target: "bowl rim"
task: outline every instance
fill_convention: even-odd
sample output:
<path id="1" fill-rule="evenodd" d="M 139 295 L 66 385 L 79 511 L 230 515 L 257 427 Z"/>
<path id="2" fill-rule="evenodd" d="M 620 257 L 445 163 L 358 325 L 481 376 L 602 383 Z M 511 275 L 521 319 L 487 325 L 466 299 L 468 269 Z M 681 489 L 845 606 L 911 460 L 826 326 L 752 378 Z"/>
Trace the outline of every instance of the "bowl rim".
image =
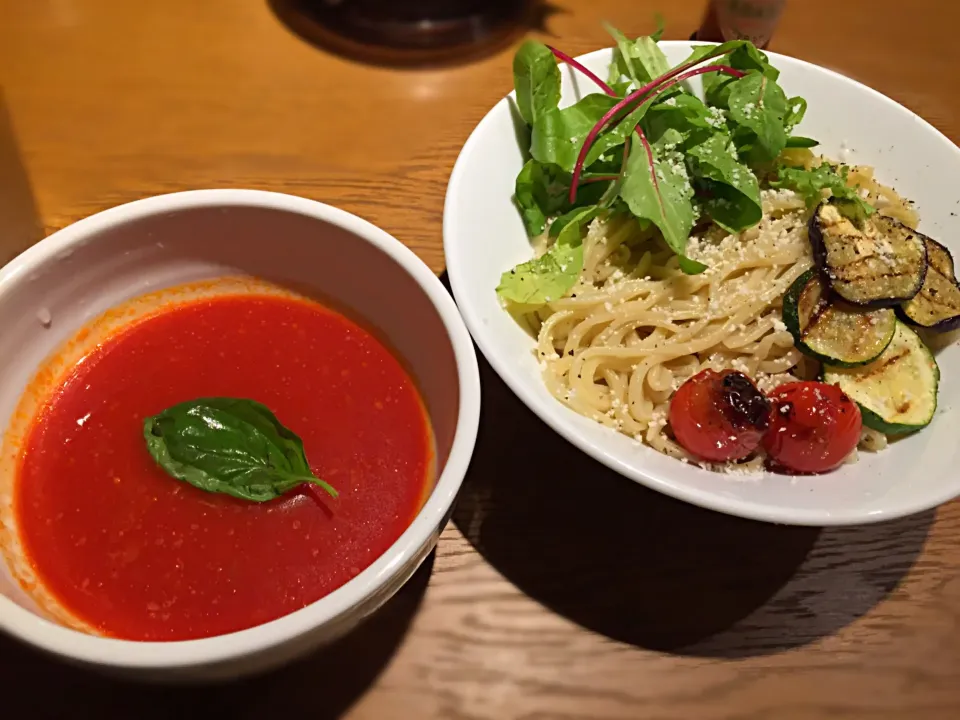
<path id="1" fill-rule="evenodd" d="M 42 650 L 87 664 L 144 670 L 179 669 L 215 664 L 267 651 L 341 618 L 387 586 L 417 555 L 433 534 L 442 530 L 472 457 L 479 423 L 480 387 L 478 364 L 472 340 L 450 294 L 430 268 L 406 245 L 370 222 L 341 209 L 317 201 L 277 192 L 245 189 L 203 189 L 159 195 L 113 207 L 80 220 L 48 236 L 0 268 L 0 290 L 21 279 L 68 248 L 84 242 L 103 231 L 149 217 L 198 208 L 223 207 L 253 207 L 293 213 L 336 225 L 382 251 L 417 283 L 439 315 L 452 347 L 457 370 L 460 397 L 456 428 L 448 458 L 427 501 L 401 536 L 364 571 L 336 590 L 305 607 L 274 620 L 241 631 L 205 638 L 170 642 L 124 640 L 88 634 L 59 625 L 24 608 L 0 594 L 0 630 Z"/>
<path id="2" fill-rule="evenodd" d="M 461 279 L 464 265 L 460 258 L 461 243 L 457 241 L 454 225 L 454 207 L 469 201 L 461 198 L 462 180 L 471 157 L 482 143 L 495 114 L 509 111 L 509 102 L 516 97 L 512 90 L 497 102 L 483 117 L 471 132 L 459 154 L 448 182 L 443 215 L 443 235 L 445 259 L 450 285 L 461 314 L 479 349 L 501 379 L 521 401 L 545 423 L 568 442 L 622 476 L 663 494 L 711 510 L 748 519 L 778 524 L 822 527 L 866 524 L 891 520 L 932 509 L 956 497 L 959 492 L 947 490 L 892 510 L 837 511 L 779 508 L 760 503 L 728 497 L 721 493 L 698 489 L 667 479 L 653 477 L 641 469 L 642 462 L 628 463 L 616 454 L 580 435 L 571 418 L 564 414 L 565 407 L 551 397 L 549 402 L 539 398 L 529 386 L 513 373 L 510 363 L 487 338 L 479 312 L 471 303 Z M 824 75 L 849 88 L 869 94 L 889 107 L 891 112 L 907 113 L 925 132 L 935 135 L 953 150 L 954 156 L 960 164 L 960 149 L 946 136 L 922 117 L 880 92 L 841 73 L 792 56 L 764 51 L 775 62 L 797 65 L 807 72 Z M 696 46 L 716 44 L 683 40 L 666 40 L 659 43 L 662 47 L 689 51 Z M 581 63 L 609 58 L 614 49 L 609 46 L 576 56 Z"/>

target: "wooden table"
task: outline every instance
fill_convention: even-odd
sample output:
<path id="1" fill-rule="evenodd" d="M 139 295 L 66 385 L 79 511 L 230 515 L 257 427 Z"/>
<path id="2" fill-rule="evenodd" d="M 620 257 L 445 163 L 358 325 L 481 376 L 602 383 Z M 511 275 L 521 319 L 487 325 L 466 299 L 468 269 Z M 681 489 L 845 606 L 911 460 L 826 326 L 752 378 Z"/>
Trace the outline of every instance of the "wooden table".
<path id="1" fill-rule="evenodd" d="M 430 561 L 392 602 L 352 636 L 290 668 L 234 686 L 169 690 L 123 684 L 73 670 L 0 638 L 0 681 L 6 718 L 297 718 L 526 720 L 891 718 L 960 718 L 960 502 L 888 524 L 848 529 L 779 528 L 722 516 L 667 499 L 614 475 L 552 435 L 483 364 L 484 413 L 476 455 L 454 517 Z M 442 271 L 441 214 L 447 177 L 460 147 L 485 111 L 510 88 L 511 48 L 459 67 L 414 71 L 373 67 L 340 59 L 301 40 L 278 20 L 265 0 L 0 0 L 0 246 L 7 257 L 44 235 L 103 208 L 158 193 L 202 187 L 252 187 L 304 195 L 359 213 L 404 241 L 438 272 Z M 935 0 L 791 1 L 772 47 L 862 79 L 925 117 L 956 141 L 960 139 L 958 8 Z M 702 0 L 560 0 L 542 23 L 553 40 L 573 55 L 605 45 L 603 17 L 634 35 L 650 31 L 655 10 L 666 12 L 667 37 L 685 38 L 698 23 Z"/>

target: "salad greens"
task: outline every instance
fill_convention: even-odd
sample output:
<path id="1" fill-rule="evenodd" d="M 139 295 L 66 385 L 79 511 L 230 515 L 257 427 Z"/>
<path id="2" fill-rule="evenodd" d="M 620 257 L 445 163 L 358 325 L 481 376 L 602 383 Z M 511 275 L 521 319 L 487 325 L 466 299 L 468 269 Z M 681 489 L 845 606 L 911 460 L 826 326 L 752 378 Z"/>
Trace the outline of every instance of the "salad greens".
<path id="1" fill-rule="evenodd" d="M 865 216 L 873 211 L 846 182 L 847 170 L 824 165 L 808 170 L 786 166 L 780 154 L 786 149 L 816 146 L 816 140 L 791 134 L 806 112 L 806 101 L 800 97 L 788 98 L 777 82 L 779 75 L 764 53 L 745 40 L 697 46 L 686 60 L 672 68 L 657 43 L 662 31 L 632 40 L 610 26 L 606 27 L 616 43 L 606 82 L 560 51 L 532 40 L 524 43 L 515 55 L 513 69 L 518 111 L 530 130 L 529 158 L 516 180 L 515 201 L 530 237 L 548 232 L 555 241 L 543 255 L 504 273 L 497 291 L 504 300 L 523 305 L 538 305 L 564 296 L 578 280 L 583 264 L 582 239 L 591 220 L 602 212 L 633 216 L 642 228 L 655 225 L 687 274 L 703 272 L 707 266 L 686 257 L 687 241 L 694 227 L 713 223 L 734 234 L 762 220 L 760 186 L 795 190 L 813 205 L 826 189 Z M 559 60 L 581 72 L 598 86 L 598 91 L 561 110 Z M 703 81 L 703 96 L 694 95 L 687 82 L 700 75 Z"/>

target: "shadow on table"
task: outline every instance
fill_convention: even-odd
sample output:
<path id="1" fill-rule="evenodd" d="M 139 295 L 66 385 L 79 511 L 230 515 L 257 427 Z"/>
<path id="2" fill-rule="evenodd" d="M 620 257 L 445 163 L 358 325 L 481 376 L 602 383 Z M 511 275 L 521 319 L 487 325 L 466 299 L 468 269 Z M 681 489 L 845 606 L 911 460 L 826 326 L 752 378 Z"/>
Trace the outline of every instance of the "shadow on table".
<path id="1" fill-rule="evenodd" d="M 41 239 L 44 235 L 27 172 L 22 160 L 3 91 L 0 87 L 0 265 L 4 264 Z"/>
<path id="2" fill-rule="evenodd" d="M 619 641 L 655 650 L 694 656 L 739 657 L 768 654 L 807 644 L 837 631 L 867 612 L 892 591 L 920 554 L 934 514 L 930 512 L 888 523 L 849 528 L 823 529 L 772 525 L 735 518 L 676 501 L 624 479 L 559 438 L 512 394 L 489 365 L 481 359 L 482 416 L 476 452 L 453 518 L 459 529 L 487 560 L 528 595 L 580 625 Z"/>
<path id="3" fill-rule="evenodd" d="M 346 2 L 332 2 L 320 0 L 267 0 L 268 6 L 281 23 L 302 40 L 320 49 L 351 60 L 371 65 L 401 68 L 423 68 L 458 65 L 476 61 L 505 49 L 527 32 L 534 31 L 549 35 L 546 25 L 551 16 L 563 11 L 547 0 L 489 0 L 476 4 L 481 8 L 458 17 L 435 0 L 365 0 Z M 404 17 L 412 14 L 413 10 L 396 10 L 404 4 L 427 9 L 421 12 L 439 17 L 434 21 L 411 22 Z M 456 0 L 449 0 L 449 5 L 456 7 Z"/>
<path id="4" fill-rule="evenodd" d="M 0 635 L 0 667 L 2 671 L 2 688 L 23 690 L 6 694 L 3 717 L 36 719 L 80 717 L 102 720 L 168 720 L 172 718 L 308 718 L 315 720 L 341 717 L 370 687 L 390 661 L 405 634 L 421 603 L 433 566 L 435 554 L 431 553 L 414 575 L 396 595 L 355 630 L 333 644 L 297 662 L 264 675 L 215 685 L 178 687 L 149 685 L 111 679 L 59 663 Z M 23 707 L 15 706 L 19 697 Z"/>

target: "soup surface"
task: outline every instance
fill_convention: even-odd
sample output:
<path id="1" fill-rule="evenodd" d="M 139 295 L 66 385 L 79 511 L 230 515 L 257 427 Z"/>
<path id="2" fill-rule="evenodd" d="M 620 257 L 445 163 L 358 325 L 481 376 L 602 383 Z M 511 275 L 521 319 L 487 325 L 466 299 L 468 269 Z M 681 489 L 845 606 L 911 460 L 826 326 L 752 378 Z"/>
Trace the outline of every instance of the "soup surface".
<path id="1" fill-rule="evenodd" d="M 176 304 L 127 326 L 87 355 L 50 396 L 24 440 L 14 499 L 20 542 L 40 584 L 64 609 L 98 633 L 135 640 L 186 640 L 242 630 L 297 610 L 338 588 L 371 564 L 401 535 L 419 510 L 432 477 L 432 442 L 428 422 L 414 383 L 396 358 L 370 333 L 342 315 L 311 301 L 267 293 L 204 298 Z M 213 396 L 248 398 L 267 405 L 281 423 L 301 437 L 313 472 L 340 491 L 337 500 L 305 485 L 273 501 L 258 503 L 200 490 L 165 473 L 146 450 L 143 420 L 179 402 Z"/>

